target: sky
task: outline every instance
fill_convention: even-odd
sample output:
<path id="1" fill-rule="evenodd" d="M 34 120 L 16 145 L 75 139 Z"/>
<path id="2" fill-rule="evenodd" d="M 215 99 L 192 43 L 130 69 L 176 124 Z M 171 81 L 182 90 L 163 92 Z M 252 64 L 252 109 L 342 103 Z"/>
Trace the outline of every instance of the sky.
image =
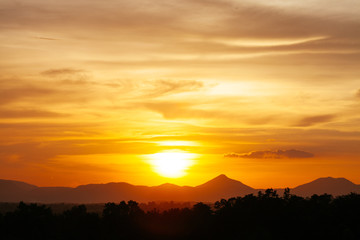
<path id="1" fill-rule="evenodd" d="M 252 187 L 294 187 L 321 177 L 343 177 L 360 184 L 360 31 L 360 2 L 356 0 L 305 0 L 301 1 L 229 0 L 110 0 L 106 1 L 84 0 L 0 0 L 0 178 L 23 181 L 41 186 L 74 186 L 90 183 L 127 182 L 138 185 L 157 185 L 167 182 L 182 185 L 198 185 L 220 174 L 225 174 Z"/>

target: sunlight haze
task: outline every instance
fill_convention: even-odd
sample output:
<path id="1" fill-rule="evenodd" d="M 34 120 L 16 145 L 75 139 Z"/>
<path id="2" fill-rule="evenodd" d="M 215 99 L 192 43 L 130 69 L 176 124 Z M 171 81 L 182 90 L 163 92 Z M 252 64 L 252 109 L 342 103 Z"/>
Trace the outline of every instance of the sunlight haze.
<path id="1" fill-rule="evenodd" d="M 91 183 L 126 182 L 133 184 L 154 186 L 166 183 L 196 186 L 223 173 L 256 188 L 279 187 L 293 187 L 320 177 L 343 177 L 360 184 L 360 156 L 360 2 L 355 0 L 331 1 L 320 0 L 308 1 L 221 0 L 217 1 L 189 0 L 180 1 L 166 0 L 53 1 L 41 0 L 1 0 L 0 5 L 0 178 L 23 181 L 40 186 L 75 186 Z"/>

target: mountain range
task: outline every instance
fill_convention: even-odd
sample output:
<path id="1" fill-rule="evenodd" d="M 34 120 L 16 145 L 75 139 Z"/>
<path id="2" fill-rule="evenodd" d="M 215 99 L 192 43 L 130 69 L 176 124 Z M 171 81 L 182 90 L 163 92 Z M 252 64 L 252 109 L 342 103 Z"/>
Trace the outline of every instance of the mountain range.
<path id="1" fill-rule="evenodd" d="M 159 201 L 192 201 L 213 202 L 225 197 L 225 199 L 238 196 L 243 196 L 251 193 L 256 194 L 265 189 L 255 189 L 236 180 L 228 178 L 226 175 L 222 174 L 203 184 L 194 187 L 186 186 L 180 186 L 168 183 L 157 186 L 138 186 L 123 182 L 115 183 L 81 185 L 75 188 L 69 187 L 40 187 L 23 182 L 8 180 L 0 180 L 0 202 L 16 202 L 23 201 L 28 202 L 51 203 L 94 203 L 115 202 L 133 200 L 140 202 Z M 347 194 L 353 192 L 360 193 L 360 185 L 357 185 L 344 178 L 336 178 L 328 177 L 326 178 L 320 178 L 313 181 L 296 187 L 291 189 L 290 193 L 306 197 L 315 194 L 331 194 L 335 196 Z M 285 189 L 275 189 L 281 194 Z"/>

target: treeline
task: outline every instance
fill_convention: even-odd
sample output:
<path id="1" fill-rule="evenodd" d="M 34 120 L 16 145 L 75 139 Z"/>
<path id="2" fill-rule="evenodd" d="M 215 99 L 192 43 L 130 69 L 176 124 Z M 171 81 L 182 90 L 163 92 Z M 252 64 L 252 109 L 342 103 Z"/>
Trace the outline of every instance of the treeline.
<path id="1" fill-rule="evenodd" d="M 200 202 L 189 208 L 174 208 L 162 212 L 157 210 L 145 211 L 140 208 L 138 203 L 133 201 L 105 204 L 102 214 L 87 211 L 86 205 L 78 205 L 60 214 L 54 214 L 50 208 L 44 205 L 19 203 L 15 211 L 0 214 L 0 239 L 75 239 L 79 240 L 86 239 L 184 239 L 319 239 L 360 239 L 360 195 L 354 193 L 334 198 L 330 195 L 314 195 L 309 198 L 304 198 L 290 194 L 288 188 L 281 197 L 273 189 L 268 189 L 264 193 L 260 192 L 256 195 L 221 200 L 210 206 Z"/>
<path id="2" fill-rule="evenodd" d="M 176 208 L 191 208 L 197 202 L 187 202 L 165 201 L 152 201 L 145 203 L 139 203 L 139 207 L 146 212 L 151 211 L 155 209 L 161 212 L 171 209 Z M 79 204 L 69 203 L 53 203 L 49 204 L 43 204 L 47 207 L 51 208 L 53 214 L 61 214 L 66 211 L 72 209 L 72 207 L 80 205 Z M 0 214 L 4 214 L 8 212 L 15 211 L 18 207 L 19 203 L 11 202 L 12 203 L 6 202 L 0 202 Z M 97 213 L 101 215 L 104 209 L 104 203 L 87 203 L 85 205 L 88 212 L 92 212 Z"/>

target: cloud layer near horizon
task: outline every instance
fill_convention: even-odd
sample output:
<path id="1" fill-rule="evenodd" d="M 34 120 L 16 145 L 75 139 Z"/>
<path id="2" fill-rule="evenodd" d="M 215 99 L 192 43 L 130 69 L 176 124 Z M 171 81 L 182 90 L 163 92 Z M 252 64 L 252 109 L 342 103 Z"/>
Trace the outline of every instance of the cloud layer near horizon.
<path id="1" fill-rule="evenodd" d="M 247 153 L 240 154 L 238 153 L 229 153 L 224 155 L 224 157 L 233 158 L 243 158 L 264 159 L 270 159 L 291 158 L 310 158 L 314 157 L 314 154 L 298 150 L 292 149 L 290 150 L 276 150 L 258 151 L 254 151 Z"/>

